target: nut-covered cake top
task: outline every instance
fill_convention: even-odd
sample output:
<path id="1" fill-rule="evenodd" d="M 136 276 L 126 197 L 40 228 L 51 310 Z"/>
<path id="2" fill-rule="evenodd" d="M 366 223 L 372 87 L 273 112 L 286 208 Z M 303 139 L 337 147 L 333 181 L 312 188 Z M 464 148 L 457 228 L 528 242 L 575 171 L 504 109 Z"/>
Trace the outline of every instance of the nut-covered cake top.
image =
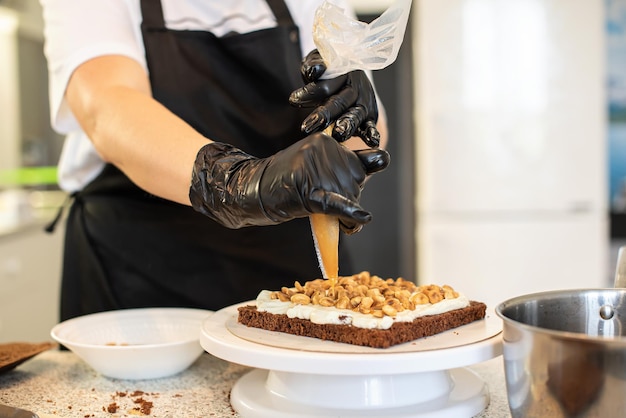
<path id="1" fill-rule="evenodd" d="M 448 285 L 418 285 L 402 278 L 393 279 L 389 278 L 385 279 L 365 271 L 354 275 L 340 277 L 333 286 L 329 280 L 317 279 L 302 284 L 296 281 L 293 287 L 284 287 L 279 291 L 262 291 L 257 300 L 258 309 L 275 313 L 284 313 L 291 317 L 297 317 L 321 323 L 347 323 L 368 328 L 386 328 L 396 320 L 409 321 L 419 316 L 432 315 L 467 306 L 470 302 Z"/>
<path id="2" fill-rule="evenodd" d="M 284 287 L 279 291 L 271 292 L 271 298 L 302 305 L 310 304 L 341 309 L 348 309 L 365 314 L 371 314 L 376 317 L 381 317 L 385 315 L 395 317 L 397 313 L 406 310 L 415 310 L 417 305 L 434 304 L 446 299 L 454 299 L 459 297 L 459 293 L 447 285 L 440 286 L 432 284 L 419 286 L 412 282 L 401 278 L 394 279 L 390 278 L 384 279 L 365 271 L 354 275 L 340 277 L 334 286 L 329 280 L 319 279 L 307 282 L 303 285 L 296 281 L 293 288 Z"/>

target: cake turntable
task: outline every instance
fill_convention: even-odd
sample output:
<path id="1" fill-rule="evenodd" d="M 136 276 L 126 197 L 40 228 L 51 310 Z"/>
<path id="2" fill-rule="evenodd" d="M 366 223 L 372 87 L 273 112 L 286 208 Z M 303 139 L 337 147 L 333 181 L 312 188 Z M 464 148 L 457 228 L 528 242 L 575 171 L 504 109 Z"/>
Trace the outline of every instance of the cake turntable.
<path id="1" fill-rule="evenodd" d="M 296 416 L 308 418 L 339 417 L 351 418 L 364 417 L 432 418 L 471 417 L 481 412 L 489 403 L 489 391 L 484 379 L 465 367 L 494 358 L 502 354 L 501 321 L 488 310 L 485 319 L 429 337 L 384 349 L 355 346 L 251 328 L 237 323 L 238 307 L 255 303 L 251 301 L 228 307 L 218 311 L 204 321 L 199 342 L 208 353 L 224 360 L 255 368 L 235 382 L 231 394 L 231 405 L 244 418 L 289 418 Z"/>

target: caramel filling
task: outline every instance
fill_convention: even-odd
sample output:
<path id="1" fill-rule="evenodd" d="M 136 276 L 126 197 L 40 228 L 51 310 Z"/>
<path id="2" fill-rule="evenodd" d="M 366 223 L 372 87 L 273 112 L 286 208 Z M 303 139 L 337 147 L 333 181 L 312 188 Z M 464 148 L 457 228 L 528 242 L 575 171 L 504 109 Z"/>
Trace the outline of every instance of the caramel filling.
<path id="1" fill-rule="evenodd" d="M 332 289 L 336 285 L 338 278 L 338 256 L 339 234 L 339 222 L 337 217 L 322 214 L 312 214 L 309 218 L 318 259 L 323 277 L 328 279 Z M 332 136 L 333 123 L 324 130 L 325 135 Z"/>
<path id="2" fill-rule="evenodd" d="M 338 252 L 339 230 L 339 223 L 336 217 L 323 214 L 311 214 L 310 220 L 313 236 L 316 246 L 317 255 L 324 278 L 329 279 L 332 287 L 336 284 L 338 277 Z"/>

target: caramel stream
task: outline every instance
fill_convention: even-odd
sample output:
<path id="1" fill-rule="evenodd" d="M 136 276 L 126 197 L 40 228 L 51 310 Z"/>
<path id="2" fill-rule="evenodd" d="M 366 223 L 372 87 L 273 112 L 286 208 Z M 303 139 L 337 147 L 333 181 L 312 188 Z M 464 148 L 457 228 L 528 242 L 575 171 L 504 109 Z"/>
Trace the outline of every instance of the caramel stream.
<path id="1" fill-rule="evenodd" d="M 333 216 L 322 214 L 313 214 L 309 216 L 318 259 L 323 277 L 331 281 L 333 288 L 338 278 L 338 251 L 339 229 L 338 219 Z"/>
<path id="2" fill-rule="evenodd" d="M 336 284 L 338 277 L 338 255 L 339 233 L 339 222 L 337 217 L 323 214 L 313 214 L 309 216 L 315 247 L 323 278 L 329 279 L 332 287 Z M 331 137 L 334 124 L 332 124 L 323 131 Z"/>

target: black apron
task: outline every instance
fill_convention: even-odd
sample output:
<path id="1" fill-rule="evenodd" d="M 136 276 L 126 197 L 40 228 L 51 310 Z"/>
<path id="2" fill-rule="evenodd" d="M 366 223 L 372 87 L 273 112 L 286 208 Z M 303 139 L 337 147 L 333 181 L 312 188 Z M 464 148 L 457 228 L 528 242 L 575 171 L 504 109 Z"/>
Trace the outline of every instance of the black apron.
<path id="1" fill-rule="evenodd" d="M 76 195 L 67 220 L 61 299 L 61 319 L 112 309 L 166 306 L 201 308 L 213 310 L 255 298 L 261 289 L 278 289 L 297 280 L 302 282 L 321 277 L 308 220 L 304 218 L 269 227 L 251 227 L 235 230 L 225 228 L 188 207 L 153 196 L 134 185 L 120 170 L 109 163 L 97 178 Z M 229 34 L 221 38 L 205 31 L 177 31 L 166 29 L 159 0 L 141 0 L 142 30 L 153 95 L 156 99 L 208 138 L 232 144 L 257 157 L 269 156 L 302 138 L 299 127 L 307 113 L 288 105 L 289 93 L 302 85 L 299 73 L 301 54 L 298 31 L 283 0 L 267 0 L 279 26 L 244 34 Z M 347 254 L 340 249 L 341 271 L 351 271 Z"/>

